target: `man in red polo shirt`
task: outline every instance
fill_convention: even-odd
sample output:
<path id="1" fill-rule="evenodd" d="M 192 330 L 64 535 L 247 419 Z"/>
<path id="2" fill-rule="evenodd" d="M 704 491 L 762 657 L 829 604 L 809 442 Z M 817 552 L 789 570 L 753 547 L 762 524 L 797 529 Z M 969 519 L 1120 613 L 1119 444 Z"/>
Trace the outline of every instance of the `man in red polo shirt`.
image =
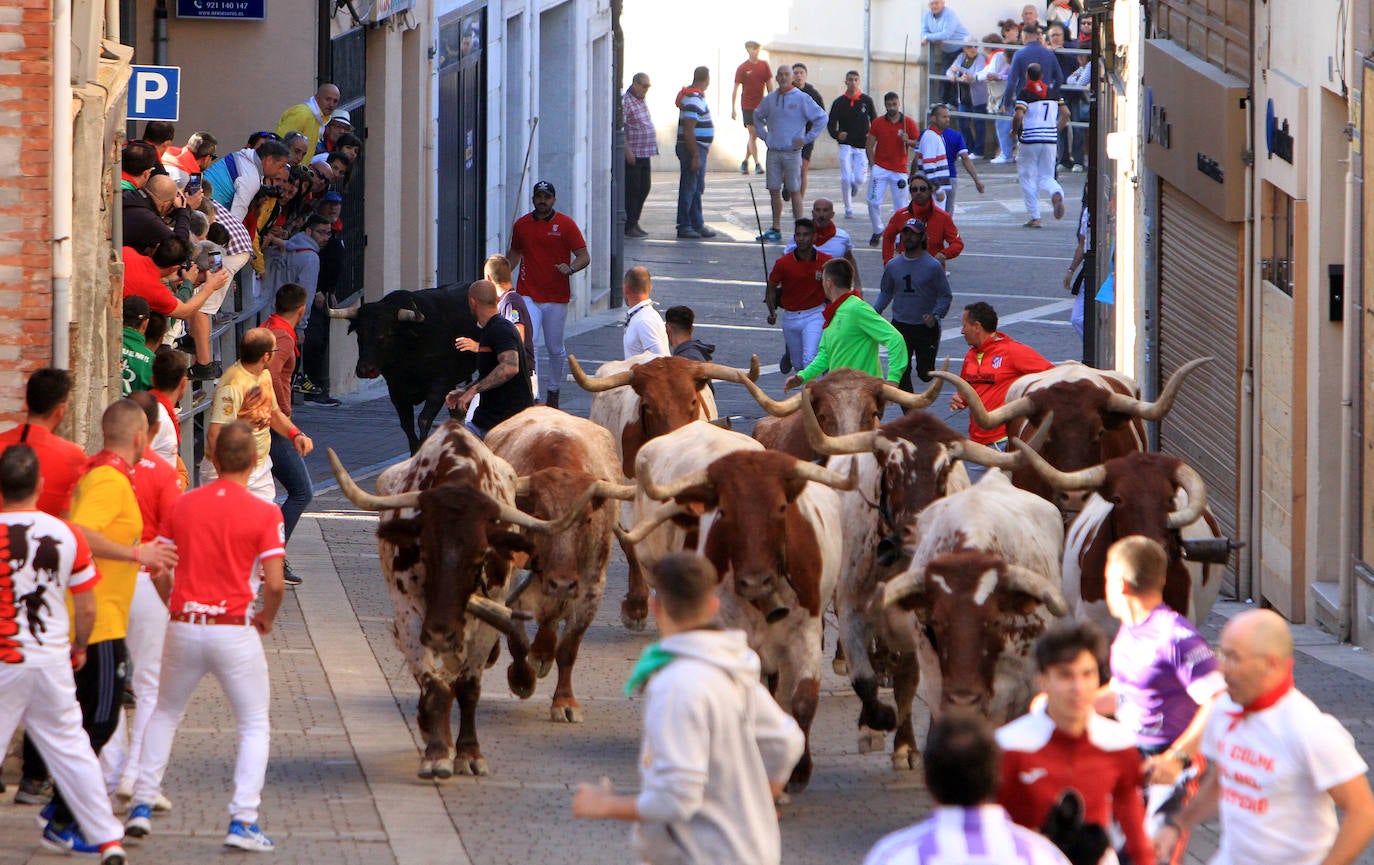
<path id="1" fill-rule="evenodd" d="M 990 304 L 980 301 L 966 306 L 963 313 L 961 333 L 970 347 L 959 375 L 971 384 L 989 411 L 1004 405 L 1010 385 L 1022 375 L 1049 369 L 1053 365 L 1033 349 L 1012 339 L 997 329 L 998 320 L 996 311 Z M 970 420 L 969 438 L 978 443 L 1005 450 L 1007 433 L 1004 425 L 985 431 Z M 949 403 L 953 412 L 967 407 L 964 399 L 956 392 Z"/>
<path id="2" fill-rule="evenodd" d="M 783 310 L 782 328 L 791 367 L 803 370 L 814 359 L 819 345 L 824 324 L 823 316 L 826 300 L 822 282 L 822 268 L 832 257 L 814 248 L 815 226 L 811 219 L 803 218 L 795 221 L 794 234 L 795 249 L 779 257 L 769 275 L 765 300 L 769 310 L 767 321 L 770 325 L 777 323 L 777 310 L 780 305 Z"/>
<path id="3" fill-rule="evenodd" d="M 772 71 L 766 61 L 759 59 L 760 45 L 757 41 L 749 40 L 744 44 L 749 58 L 737 67 L 732 94 L 731 120 L 736 119 L 738 115 L 735 109 L 737 99 L 748 136 L 745 158 L 741 163 L 740 170 L 742 174 L 748 174 L 748 161 L 751 156 L 754 160 L 756 174 L 764 175 L 765 169 L 758 157 L 756 133 L 754 123 L 754 112 L 761 102 L 765 94 L 773 90 Z"/>
<path id="4" fill-rule="evenodd" d="M 545 405 L 558 408 L 560 386 L 565 374 L 567 352 L 564 345 L 564 332 L 571 293 L 569 276 L 586 268 L 591 263 L 586 243 L 576 223 L 569 217 L 555 211 L 556 193 L 553 185 L 546 180 L 534 184 L 532 195 L 533 211 L 516 220 L 513 227 L 511 243 L 506 256 L 512 268 L 519 267 L 516 292 L 533 300 L 528 309 L 536 335 L 541 334 L 550 359 L 546 368 L 540 367 L 538 371 L 545 392 Z"/>
<path id="5" fill-rule="evenodd" d="M 902 113 L 900 98 L 896 92 L 889 92 L 884 95 L 885 115 L 875 119 L 870 125 L 866 143 L 867 156 L 871 167 L 869 189 L 867 199 L 872 232 L 869 245 L 876 248 L 879 244 L 882 230 L 881 209 L 885 191 L 890 189 L 894 210 L 899 210 L 908 204 L 909 198 L 906 188 L 910 150 L 914 150 L 919 139 L 919 131 L 915 120 Z"/>

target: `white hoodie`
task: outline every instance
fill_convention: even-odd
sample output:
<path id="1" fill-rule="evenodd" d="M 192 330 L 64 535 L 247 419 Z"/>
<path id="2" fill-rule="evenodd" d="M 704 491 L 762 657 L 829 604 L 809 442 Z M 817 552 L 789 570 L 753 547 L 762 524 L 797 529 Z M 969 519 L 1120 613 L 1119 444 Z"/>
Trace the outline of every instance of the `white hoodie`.
<path id="1" fill-rule="evenodd" d="M 804 735 L 794 720 L 784 712 L 760 682 L 760 659 L 747 645 L 743 630 L 691 630 L 663 639 L 659 646 L 677 657 L 652 677 L 646 688 L 645 731 L 641 757 L 642 787 L 637 802 L 641 822 L 636 829 L 636 853 L 640 862 L 662 865 L 669 863 L 711 863 L 715 865 L 776 865 L 781 859 L 780 833 L 768 781 L 785 782 L 804 749 Z"/>

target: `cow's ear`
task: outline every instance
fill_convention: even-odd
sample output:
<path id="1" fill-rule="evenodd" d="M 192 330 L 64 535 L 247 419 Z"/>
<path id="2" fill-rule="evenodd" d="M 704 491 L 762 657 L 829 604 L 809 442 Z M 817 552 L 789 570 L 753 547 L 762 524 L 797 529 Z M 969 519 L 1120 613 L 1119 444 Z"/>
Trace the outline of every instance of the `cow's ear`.
<path id="1" fill-rule="evenodd" d="M 717 506 L 718 498 L 714 485 L 708 484 L 699 484 L 688 487 L 675 496 L 675 502 L 699 516 L 707 510 L 713 509 Z"/>
<path id="2" fill-rule="evenodd" d="M 624 426 L 621 434 L 622 454 L 622 470 L 627 478 L 635 478 L 635 462 L 639 450 L 646 441 L 643 425 L 638 418 L 631 421 Z"/>
<path id="3" fill-rule="evenodd" d="M 506 530 L 499 530 L 488 533 L 488 541 L 495 553 L 501 558 L 507 561 L 516 568 L 524 568 L 534 551 L 534 545 L 530 539 L 519 533 Z"/>
<path id="4" fill-rule="evenodd" d="M 1105 412 L 1102 416 L 1102 422 L 1105 429 L 1113 431 L 1119 429 L 1128 424 L 1135 419 L 1135 415 L 1117 412 Z"/>
<path id="5" fill-rule="evenodd" d="M 787 503 L 793 503 L 804 490 L 808 481 L 804 478 L 797 478 L 793 477 L 786 480 L 784 484 L 784 493 Z"/>
<path id="6" fill-rule="evenodd" d="M 377 530 L 377 537 L 382 540 L 395 545 L 413 543 L 418 540 L 421 532 L 421 520 L 415 516 L 406 518 L 396 518 L 380 524 Z"/>

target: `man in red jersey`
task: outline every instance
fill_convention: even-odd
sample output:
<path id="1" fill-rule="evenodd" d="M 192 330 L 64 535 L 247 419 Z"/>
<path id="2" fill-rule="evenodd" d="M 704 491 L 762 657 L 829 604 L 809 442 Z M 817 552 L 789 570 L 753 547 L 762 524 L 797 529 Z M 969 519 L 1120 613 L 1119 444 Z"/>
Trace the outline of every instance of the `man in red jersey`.
<path id="1" fill-rule="evenodd" d="M 1046 697 L 1027 714 L 999 729 L 996 738 L 1004 753 L 999 801 L 1017 824 L 1040 831 L 1061 799 L 1071 791 L 1081 797 L 1083 824 L 1107 829 L 1114 818 L 1125 835 L 1125 848 L 1135 865 L 1155 865 L 1154 849 L 1144 827 L 1144 807 L 1140 784 L 1143 763 L 1132 730 L 1100 715 L 1094 710 L 1107 650 L 1105 637 L 1095 624 L 1064 620 L 1050 627 L 1035 645 L 1034 658 L 1038 673 L 1037 684 Z"/>
<path id="2" fill-rule="evenodd" d="M 175 543 L 181 555 L 170 597 L 170 616 L 157 706 L 148 725 L 126 833 L 139 838 L 151 832 L 151 811 L 167 765 L 176 729 L 197 684 L 208 674 L 215 675 L 234 709 L 238 739 L 235 785 L 225 846 L 264 853 L 275 848 L 257 823 L 270 746 L 270 681 L 260 635 L 269 634 L 283 597 L 284 526 L 277 506 L 254 495 L 246 488 L 258 459 L 253 429 L 239 420 L 225 425 L 217 437 L 212 457 L 220 478 L 180 497 L 159 532 L 161 538 Z M 252 603 L 264 582 L 262 610 L 255 614 Z"/>
<path id="3" fill-rule="evenodd" d="M 749 58 L 737 67 L 732 94 L 731 120 L 737 119 L 736 104 L 737 99 L 748 136 L 745 158 L 741 163 L 740 170 L 742 174 L 748 174 L 748 159 L 753 156 L 756 174 L 765 174 L 764 165 L 759 161 L 757 147 L 757 135 L 754 123 L 754 112 L 766 94 L 773 90 L 772 71 L 767 62 L 759 58 L 760 45 L 757 41 L 749 40 L 744 44 Z"/>
<path id="4" fill-rule="evenodd" d="M 873 120 L 869 127 L 866 143 L 868 161 L 871 167 L 867 202 L 872 231 L 869 247 L 878 247 L 882 232 L 881 207 L 886 189 L 890 189 L 894 211 L 905 207 L 909 200 L 906 188 L 910 151 L 915 149 L 920 136 L 916 121 L 902 113 L 900 98 L 896 92 L 887 92 L 884 97 L 885 114 Z"/>
<path id="5" fill-rule="evenodd" d="M 769 325 L 776 324 L 778 306 L 783 310 L 782 328 L 788 356 L 792 365 L 799 369 L 805 368 L 814 359 L 821 337 L 826 299 L 822 284 L 822 269 L 831 256 L 821 252 L 813 245 L 815 226 L 812 220 L 803 218 L 795 221 L 794 234 L 795 248 L 777 259 L 769 275 L 765 297 L 765 302 L 769 309 L 767 320 Z"/>
<path id="6" fill-rule="evenodd" d="M 990 412 L 1004 404 L 1011 384 L 1022 375 L 1049 369 L 1053 365 L 1033 349 L 1012 339 L 997 329 L 998 319 L 996 311 L 990 304 L 980 301 L 966 306 L 963 313 L 961 333 L 970 347 L 959 375 L 971 384 Z M 970 420 L 969 436 L 973 441 L 1005 450 L 1007 433 L 1004 425 L 991 430 L 983 430 Z M 964 409 L 967 405 L 957 391 L 949 403 L 952 411 Z"/>
<path id="7" fill-rule="evenodd" d="M 54 516 L 66 518 L 70 508 L 71 492 L 88 458 L 81 447 L 56 435 L 55 431 L 65 417 L 73 382 L 70 371 L 54 368 L 42 368 L 31 374 L 26 384 L 24 422 L 0 434 L 0 450 L 11 444 L 28 444 L 37 454 L 44 485 L 38 500 L 39 509 Z"/>
<path id="8" fill-rule="evenodd" d="M 536 334 L 542 333 L 549 358 L 548 369 L 539 369 L 539 377 L 543 384 L 546 406 L 558 408 L 560 384 L 564 378 L 567 353 L 564 344 L 564 332 L 571 293 L 569 276 L 589 267 L 590 257 L 580 229 L 570 217 L 555 211 L 556 195 L 554 186 L 546 180 L 534 184 L 532 195 L 533 210 L 515 221 L 511 241 L 506 257 L 513 269 L 519 267 L 516 293 L 531 299 L 529 311 Z"/>

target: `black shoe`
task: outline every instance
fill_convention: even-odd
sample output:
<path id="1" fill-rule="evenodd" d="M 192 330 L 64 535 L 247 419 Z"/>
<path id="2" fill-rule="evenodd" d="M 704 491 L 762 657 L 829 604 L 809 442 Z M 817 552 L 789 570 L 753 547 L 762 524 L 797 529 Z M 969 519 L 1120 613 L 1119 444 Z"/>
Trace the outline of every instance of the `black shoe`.
<path id="1" fill-rule="evenodd" d="M 648 236 L 649 233 L 643 229 L 636 223 L 626 227 L 625 232 L 625 237 L 636 238 L 642 238 Z"/>
<path id="2" fill-rule="evenodd" d="M 193 339 L 188 333 L 176 339 L 173 345 L 177 350 L 190 354 L 194 354 L 195 348 L 195 344 Z"/>
<path id="3" fill-rule="evenodd" d="M 325 407 L 337 407 L 342 405 L 341 401 L 332 397 L 326 392 L 313 392 L 305 394 L 303 398 L 305 403 L 316 406 Z"/>
<path id="4" fill-rule="evenodd" d="M 717 232 L 707 227 L 704 226 L 696 230 L 700 237 L 704 238 L 708 238 L 716 236 Z"/>
<path id="5" fill-rule="evenodd" d="M 546 392 L 545 405 L 550 408 L 559 409 L 559 390 L 550 390 Z"/>
<path id="6" fill-rule="evenodd" d="M 222 365 L 218 362 L 203 364 L 192 364 L 188 369 L 187 375 L 189 380 L 196 381 L 207 381 L 219 378 L 223 374 Z"/>
<path id="7" fill-rule="evenodd" d="M 691 227 L 677 228 L 677 238 L 682 239 L 698 239 L 702 237 L 699 231 Z"/>
<path id="8" fill-rule="evenodd" d="M 876 248 L 880 246 L 882 238 L 881 233 L 875 233 L 870 236 L 869 244 L 870 248 Z"/>
<path id="9" fill-rule="evenodd" d="M 283 566 L 283 570 L 284 582 L 287 587 L 296 587 L 302 584 L 302 579 L 294 573 L 289 563 L 284 561 Z"/>

